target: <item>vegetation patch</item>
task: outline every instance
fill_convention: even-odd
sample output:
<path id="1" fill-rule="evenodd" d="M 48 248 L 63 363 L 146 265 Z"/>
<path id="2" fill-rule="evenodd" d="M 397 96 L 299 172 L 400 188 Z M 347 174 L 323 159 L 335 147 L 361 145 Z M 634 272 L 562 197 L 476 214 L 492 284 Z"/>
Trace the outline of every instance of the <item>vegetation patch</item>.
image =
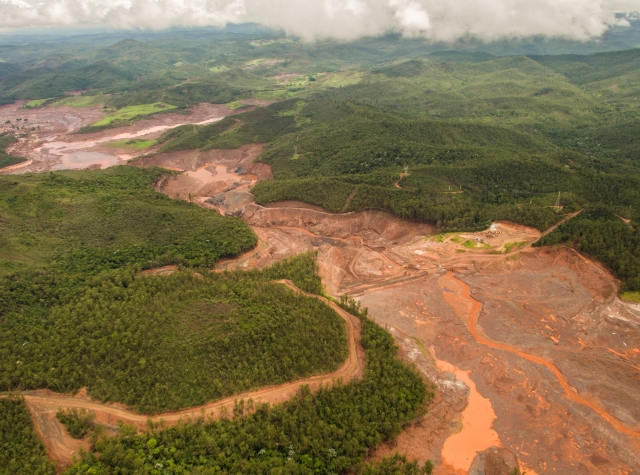
<path id="1" fill-rule="evenodd" d="M 58 419 L 67 429 L 72 437 L 76 439 L 81 439 L 86 436 L 94 425 L 95 418 L 95 414 L 87 412 L 84 408 L 79 410 L 74 408 L 75 409 L 63 410 L 59 410 L 56 415 Z"/>
<path id="2" fill-rule="evenodd" d="M 92 127 L 100 127 L 109 126 L 117 122 L 121 122 L 131 120 L 142 116 L 146 116 L 161 112 L 165 112 L 176 108 L 176 106 L 161 102 L 157 102 L 152 104 L 144 104 L 132 106 L 128 106 L 118 110 L 113 113 L 108 115 L 101 120 L 92 125 Z"/>
<path id="3" fill-rule="evenodd" d="M 515 250 L 517 250 L 522 248 L 528 243 L 526 242 L 506 242 L 504 245 L 504 251 L 505 253 L 509 253 Z"/>
<path id="4" fill-rule="evenodd" d="M 10 134 L 0 134 L 0 169 L 6 167 L 18 164 L 27 161 L 27 158 L 17 157 L 9 154 L 4 151 L 8 146 L 17 141 L 14 135 Z"/>
<path id="5" fill-rule="evenodd" d="M 33 100 L 26 103 L 24 107 L 26 109 L 33 109 L 41 107 L 47 103 L 55 99 L 51 98 L 46 98 L 48 99 L 43 99 Z"/>
<path id="6" fill-rule="evenodd" d="M 640 303 L 640 292 L 638 291 L 629 291 L 625 292 L 621 292 L 620 297 L 624 300 L 636 303 Z"/>
<path id="7" fill-rule="evenodd" d="M 134 139 L 130 140 L 123 140 L 111 142 L 107 143 L 106 146 L 118 148 L 131 149 L 129 150 L 136 151 L 146 149 L 151 147 L 159 143 L 155 140 L 147 140 Z"/>
<path id="8" fill-rule="evenodd" d="M 7 475 L 56 475 L 56 467 L 47 457 L 45 449 L 34 429 L 30 414 L 22 398 L 10 397 L 0 399 L 0 474 Z"/>
<path id="9" fill-rule="evenodd" d="M 95 107 L 106 104 L 110 100 L 111 96 L 103 94 L 97 95 L 85 95 L 71 96 L 57 101 L 52 105 L 55 107 L 61 106 L 65 106 L 77 108 L 88 108 Z"/>

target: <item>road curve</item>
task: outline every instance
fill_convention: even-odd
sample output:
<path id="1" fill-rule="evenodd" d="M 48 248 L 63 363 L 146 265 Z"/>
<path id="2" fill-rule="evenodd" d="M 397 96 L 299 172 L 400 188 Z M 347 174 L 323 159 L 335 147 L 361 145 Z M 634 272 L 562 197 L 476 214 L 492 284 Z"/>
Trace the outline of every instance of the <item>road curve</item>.
<path id="1" fill-rule="evenodd" d="M 466 283 L 454 276 L 451 270 L 440 278 L 440 284 L 444 289 L 445 285 L 453 291 L 444 293 L 445 300 L 455 309 L 457 314 L 462 314 L 459 304 L 463 303 L 464 311 L 468 311 L 469 325 L 469 331 L 478 343 L 493 348 L 511 352 L 527 360 L 544 366 L 553 372 L 568 398 L 591 409 L 611 424 L 618 432 L 634 437 L 640 437 L 640 430 L 626 426 L 600 406 L 585 399 L 576 393 L 560 370 L 549 360 L 540 356 L 529 354 L 509 345 L 491 340 L 476 324 L 482 308 L 482 304 L 470 295 L 469 287 Z"/>
<path id="2" fill-rule="evenodd" d="M 85 395 L 65 395 L 46 390 L 28 391 L 14 393 L 22 396 L 31 413 L 36 430 L 44 442 L 50 457 L 64 465 L 71 463 L 73 457 L 81 445 L 88 449 L 88 444 L 72 439 L 54 415 L 60 409 L 84 409 L 96 415 L 96 421 L 111 426 L 116 426 L 119 421 L 136 426 L 141 431 L 146 428 L 147 421 L 160 422 L 170 425 L 183 421 L 203 417 L 210 419 L 218 419 L 232 414 L 236 401 L 252 399 L 255 404 L 267 403 L 272 405 L 285 402 L 293 397 L 303 385 L 309 386 L 311 390 L 316 390 L 323 386 L 330 385 L 340 380 L 345 383 L 363 376 L 365 363 L 364 352 L 360 344 L 361 323 L 359 319 L 345 311 L 335 303 L 321 296 L 309 294 L 300 290 L 289 280 L 276 281 L 298 293 L 321 300 L 344 318 L 348 344 L 348 357 L 342 366 L 336 371 L 237 395 L 203 405 L 179 411 L 152 415 L 141 414 L 128 409 L 124 405 L 103 403 L 92 400 Z"/>

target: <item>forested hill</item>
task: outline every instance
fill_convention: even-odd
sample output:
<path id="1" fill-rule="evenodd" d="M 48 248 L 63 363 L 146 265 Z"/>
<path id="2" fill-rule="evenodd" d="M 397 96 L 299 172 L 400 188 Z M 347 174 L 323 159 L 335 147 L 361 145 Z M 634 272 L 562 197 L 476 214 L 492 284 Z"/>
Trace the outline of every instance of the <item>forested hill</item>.
<path id="1" fill-rule="evenodd" d="M 363 76 L 357 84 L 302 95 L 254 111 L 231 117 L 211 127 L 179 129 L 163 137 L 165 151 L 189 148 L 232 148 L 251 141 L 270 142 L 259 159 L 271 165 L 276 179 L 258 184 L 253 192 L 261 204 L 282 200 L 301 200 L 338 213 L 369 208 L 386 209 L 402 217 L 431 221 L 448 230 L 475 230 L 487 227 L 492 220 L 507 220 L 544 230 L 570 212 L 594 207 L 631 220 L 633 226 L 640 216 L 640 149 L 637 145 L 640 122 L 640 49 L 587 56 L 542 56 L 494 57 L 490 55 L 450 53 L 378 68 Z"/>
<path id="2" fill-rule="evenodd" d="M 248 226 L 237 218 L 227 218 L 155 192 L 152 185 L 163 171 L 117 166 L 108 170 L 0 177 L 0 343 L 0 392 L 40 389 L 74 393 L 84 386 L 96 400 L 123 403 L 146 414 L 191 407 L 246 391 L 337 370 L 348 354 L 344 320 L 318 299 L 299 294 L 274 281 L 287 278 L 308 293 L 323 293 L 314 254 L 300 255 L 263 270 L 214 273 L 209 270 L 219 257 L 235 255 L 253 246 L 257 239 Z M 158 467 L 172 468 L 170 473 L 346 473 L 355 469 L 374 473 L 430 474 L 431 463 L 422 468 L 398 456 L 379 464 L 363 462 L 370 449 L 397 436 L 405 424 L 422 414 L 431 396 L 417 372 L 399 360 L 392 336 L 371 321 L 359 307 L 345 300 L 341 304 L 362 319 L 361 343 L 366 353 L 365 378 L 324 388 L 312 395 L 305 387 L 290 402 L 277 406 L 239 404 L 230 418 L 185 423 L 169 428 L 151 424 L 143 435 L 123 424 L 117 437 L 109 437 L 98 423 L 90 432 L 92 447 L 66 474 L 158 473 Z M 23 400 L 0 398 L 0 473 L 50 475 L 56 471 L 37 438 Z M 178 265 L 178 271 L 168 276 L 147 276 L 141 270 L 167 264 Z M 74 414 L 59 415 L 68 424 L 74 424 Z"/>

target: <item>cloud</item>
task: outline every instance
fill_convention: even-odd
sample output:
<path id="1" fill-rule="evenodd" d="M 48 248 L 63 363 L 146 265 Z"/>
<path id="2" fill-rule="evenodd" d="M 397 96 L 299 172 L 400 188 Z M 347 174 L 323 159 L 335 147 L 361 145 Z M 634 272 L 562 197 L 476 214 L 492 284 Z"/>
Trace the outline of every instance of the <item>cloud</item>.
<path id="1" fill-rule="evenodd" d="M 258 22 L 310 40 L 322 38 L 352 39 L 367 35 L 377 35 L 392 31 L 409 36 L 421 36 L 436 40 L 449 41 L 468 36 L 487 40 L 535 35 L 555 36 L 583 40 L 599 36 L 613 25 L 625 24 L 625 20 L 617 19 L 614 13 L 640 10 L 640 0 L 374 0 L 0 0 L 0 29 L 35 27 L 66 27 L 96 25 L 127 29 L 160 29 L 172 26 L 222 26 L 227 23 Z"/>

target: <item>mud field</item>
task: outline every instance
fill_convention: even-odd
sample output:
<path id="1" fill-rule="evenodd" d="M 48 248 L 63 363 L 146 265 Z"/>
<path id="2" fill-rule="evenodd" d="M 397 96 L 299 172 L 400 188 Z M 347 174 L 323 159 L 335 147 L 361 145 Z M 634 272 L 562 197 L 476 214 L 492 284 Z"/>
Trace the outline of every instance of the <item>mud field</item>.
<path id="1" fill-rule="evenodd" d="M 328 292 L 335 296 L 347 293 L 369 308 L 371 316 L 393 333 L 405 358 L 415 364 L 438 391 L 427 416 L 406 430 L 392 447 L 379 447 L 376 457 L 399 451 L 421 460 L 433 459 L 438 474 L 467 474 L 478 452 L 502 446 L 516 453 L 528 474 L 640 474 L 640 361 L 640 308 L 617 299 L 618 284 L 607 270 L 570 249 L 531 248 L 542 234 L 536 230 L 507 223 L 494 223 L 486 232 L 439 235 L 433 226 L 401 220 L 383 212 L 373 211 L 336 215 L 299 202 L 276 203 L 265 208 L 252 203 L 248 192 L 234 190 L 217 194 L 213 204 L 203 204 L 222 213 L 239 215 L 251 225 L 261 240 L 256 248 L 238 258 L 219 263 L 218 269 L 262 268 L 285 257 L 316 249 L 321 275 Z M 225 162 L 232 168 L 239 163 Z"/>
<path id="2" fill-rule="evenodd" d="M 266 208 L 254 204 L 250 189 L 257 181 L 272 178 L 268 165 L 255 162 L 263 147 L 253 143 L 235 150 L 185 151 L 139 159 L 132 166 L 161 166 L 184 173 L 160 180 L 155 187 L 173 198 L 189 200 L 221 214 L 239 216 L 250 224 L 260 239 L 255 249 L 234 259 L 220 262 L 215 270 L 262 268 L 281 259 L 311 250 L 317 251 L 320 273 L 328 293 L 335 297 L 347 293 L 369 308 L 369 315 L 393 333 L 403 357 L 414 364 L 437 391 L 428 413 L 405 430 L 393 446 L 381 446 L 372 456 L 378 458 L 397 451 L 422 461 L 432 459 L 439 475 L 476 473 L 479 460 L 501 453 L 515 453 L 529 475 L 563 474 L 640 474 L 640 306 L 618 300 L 618 283 L 602 266 L 567 248 L 531 248 L 542 234 L 536 230 L 499 221 L 480 233 L 439 234 L 435 226 L 401 220 L 379 210 L 338 215 L 298 202 L 275 203 Z M 96 410 L 101 421 L 112 424 L 119 418 L 141 424 L 147 417 L 77 397 L 35 393 L 26 397 L 39 429 L 58 442 L 60 427 L 49 415 L 63 403 Z M 47 442 L 52 455 L 61 450 L 68 459 L 75 446 L 53 449 Z M 161 269 L 159 274 L 175 270 Z"/>
<path id="3" fill-rule="evenodd" d="M 226 106 L 203 103 L 183 111 L 156 114 L 145 119 L 138 120 L 127 126 L 106 129 L 98 132 L 83 134 L 75 133 L 81 128 L 95 123 L 101 119 L 105 114 L 101 106 L 86 108 L 75 108 L 67 106 L 48 106 L 38 109 L 23 109 L 26 101 L 17 101 L 15 104 L 0 106 L 0 132 L 10 132 L 19 135 L 19 141 L 8 148 L 8 152 L 28 159 L 28 161 L 10 168 L 0 169 L 1 174 L 73 169 L 98 169 L 127 163 L 132 158 L 157 151 L 159 145 L 139 150 L 127 145 L 127 141 L 138 139 L 146 141 L 157 140 L 165 131 L 178 126 L 188 124 L 205 125 L 219 120 L 235 113 Z M 20 127 L 15 130 L 12 125 Z"/>

